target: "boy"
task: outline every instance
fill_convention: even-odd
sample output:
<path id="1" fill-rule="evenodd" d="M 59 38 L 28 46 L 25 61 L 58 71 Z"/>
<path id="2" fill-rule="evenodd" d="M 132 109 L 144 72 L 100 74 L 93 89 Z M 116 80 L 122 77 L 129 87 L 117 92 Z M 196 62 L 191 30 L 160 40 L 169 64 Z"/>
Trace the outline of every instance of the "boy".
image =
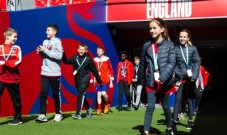
<path id="1" fill-rule="evenodd" d="M 121 60 L 117 65 L 117 81 L 119 89 L 119 106 L 118 111 L 121 112 L 122 110 L 123 91 L 124 92 L 127 99 L 128 106 L 127 109 L 129 112 L 131 108 L 130 87 L 131 83 L 132 85 L 132 79 L 134 75 L 134 73 L 133 64 L 129 61 L 127 59 L 127 52 L 123 51 L 121 51 Z"/>
<path id="2" fill-rule="evenodd" d="M 78 92 L 77 101 L 76 114 L 72 115 L 73 118 L 78 119 L 82 119 L 81 114 L 81 109 L 83 104 L 87 112 L 86 115 L 87 118 L 91 118 L 91 111 L 90 107 L 86 98 L 86 91 L 89 85 L 90 75 L 91 71 L 93 73 L 98 83 L 101 84 L 102 82 L 102 81 L 96 68 L 94 63 L 90 57 L 87 53 L 88 52 L 88 48 L 87 45 L 80 43 L 78 49 L 77 48 L 78 54 L 74 55 L 71 57 L 67 59 L 66 55 L 64 52 L 63 58 L 64 59 L 62 59 L 65 64 L 71 64 L 73 67 L 73 73 L 74 77 L 75 85 L 77 88 Z"/>
<path id="3" fill-rule="evenodd" d="M 138 85 L 138 79 L 137 81 L 138 77 L 138 73 L 139 67 L 140 58 L 138 56 L 134 57 L 134 64 L 135 62 L 134 70 L 134 74 L 135 72 L 134 77 L 132 80 L 133 84 L 132 82 L 133 87 L 135 87 L 136 93 L 136 102 L 132 104 L 135 104 L 133 105 L 135 110 L 138 110 L 139 108 L 140 98 L 142 89 L 142 85 Z"/>
<path id="4" fill-rule="evenodd" d="M 47 122 L 46 114 L 46 110 L 47 104 L 46 105 L 48 95 L 49 85 L 51 86 L 52 90 L 55 108 L 55 116 L 53 120 L 57 122 L 60 122 L 63 118 L 62 114 L 61 113 L 61 103 L 60 86 L 61 70 L 60 65 L 63 53 L 63 51 L 62 44 L 60 39 L 56 37 L 57 32 L 58 34 L 58 29 L 59 29 L 57 25 L 54 24 L 52 25 L 47 26 L 46 34 L 48 39 L 47 39 L 43 41 L 43 45 L 39 45 L 37 48 L 37 52 L 43 59 L 43 63 L 41 69 L 41 83 L 40 104 L 40 114 L 36 120 L 38 122 Z"/>
<path id="5" fill-rule="evenodd" d="M 20 89 L 19 88 L 20 82 L 20 78 L 19 71 L 18 67 L 22 60 L 21 48 L 19 46 L 15 45 L 12 45 L 16 42 L 17 38 L 17 32 L 15 29 L 9 28 L 4 31 L 4 35 L 5 41 L 3 45 L 0 45 L 0 98 L 2 95 L 5 87 L 7 88 L 10 96 L 12 100 L 14 107 L 14 119 L 8 124 L 11 125 L 17 125 L 22 124 L 22 119 L 21 112 L 22 108 L 21 101 Z"/>
<path id="6" fill-rule="evenodd" d="M 97 115 L 101 115 L 102 113 L 102 104 L 101 106 L 102 100 L 102 95 L 105 101 L 105 107 L 103 112 L 106 114 L 107 113 L 108 113 L 110 105 L 109 102 L 107 92 L 106 92 L 108 88 L 108 83 L 110 88 L 113 88 L 113 85 L 112 81 L 114 80 L 113 73 L 114 72 L 110 61 L 109 57 L 108 57 L 104 55 L 105 53 L 104 48 L 100 47 L 97 48 L 97 53 L 98 57 L 96 57 L 93 59 L 95 63 L 95 64 L 100 76 L 103 83 L 101 84 L 95 84 L 96 85 L 97 95 L 98 106 Z M 91 79 L 90 82 L 92 83 L 94 80 L 94 84 L 95 83 L 95 79 Z"/>

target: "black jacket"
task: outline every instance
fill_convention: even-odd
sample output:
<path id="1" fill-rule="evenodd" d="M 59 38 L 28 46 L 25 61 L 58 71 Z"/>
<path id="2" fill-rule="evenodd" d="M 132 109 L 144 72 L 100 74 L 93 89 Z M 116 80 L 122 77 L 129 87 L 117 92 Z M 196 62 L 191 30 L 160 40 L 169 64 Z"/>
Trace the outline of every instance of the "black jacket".
<path id="1" fill-rule="evenodd" d="M 176 74 L 177 75 L 182 79 L 186 79 L 187 77 L 187 69 L 193 70 L 192 71 L 192 75 L 191 79 L 192 79 L 196 80 L 199 74 L 200 63 L 200 59 L 199 54 L 196 47 L 192 45 L 188 45 L 188 67 L 187 67 L 182 55 L 180 47 L 180 45 L 179 45 L 175 47 L 176 61 L 176 65 L 174 71 Z M 186 47 L 184 46 L 182 46 L 182 49 L 185 57 L 186 59 Z"/>
<path id="2" fill-rule="evenodd" d="M 92 59 L 86 54 L 82 56 L 77 55 L 73 55 L 73 56 L 67 59 L 65 52 L 62 59 L 63 63 L 68 64 L 72 64 L 73 68 L 73 71 L 77 70 L 77 74 L 74 77 L 75 84 L 77 88 L 87 88 L 89 86 L 90 78 L 90 73 L 92 72 L 94 75 L 98 83 L 102 83 L 101 79 L 94 63 Z M 79 65 L 82 64 L 81 68 Z M 78 61 L 77 63 L 77 59 Z"/>
<path id="3" fill-rule="evenodd" d="M 158 63 L 160 78 L 159 78 L 163 83 L 167 85 L 171 85 L 173 82 L 172 80 L 173 76 L 173 72 L 176 60 L 175 59 L 174 46 L 172 42 L 165 39 L 164 39 L 159 43 L 157 44 L 158 50 Z M 145 83 L 148 87 L 154 88 L 154 70 L 153 53 L 152 49 L 151 44 L 153 41 L 148 41 L 150 42 L 145 43 L 142 50 L 140 62 L 140 66 L 138 76 L 139 74 L 138 79 L 139 83 L 141 84 Z"/>

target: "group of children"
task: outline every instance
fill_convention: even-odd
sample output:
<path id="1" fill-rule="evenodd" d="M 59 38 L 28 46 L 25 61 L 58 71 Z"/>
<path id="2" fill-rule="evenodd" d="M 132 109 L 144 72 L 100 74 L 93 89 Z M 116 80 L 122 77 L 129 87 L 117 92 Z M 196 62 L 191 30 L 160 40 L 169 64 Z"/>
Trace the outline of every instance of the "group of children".
<path id="1" fill-rule="evenodd" d="M 120 52 L 121 61 L 117 65 L 116 81 L 119 88 L 119 102 L 118 111 L 122 112 L 123 96 L 123 92 L 127 100 L 127 106 L 126 110 L 130 110 L 132 105 L 130 93 L 130 85 L 133 84 L 137 89 L 137 96 L 135 104 L 132 104 L 136 111 L 139 108 L 140 96 L 143 86 L 147 94 L 147 106 L 144 121 L 144 134 L 149 135 L 152 118 L 155 107 L 156 99 L 160 98 L 164 112 L 167 126 L 166 135 L 173 135 L 177 130 L 177 117 L 179 110 L 183 93 L 186 93 L 189 110 L 189 118 L 187 128 L 190 129 L 193 127 L 192 114 L 192 96 L 196 83 L 197 78 L 199 77 L 200 62 L 199 54 L 195 46 L 193 46 L 190 40 L 191 34 L 187 29 L 182 29 L 179 34 L 179 45 L 174 46 L 169 37 L 167 28 L 164 21 L 159 18 L 153 18 L 149 24 L 150 33 L 151 37 L 149 41 L 143 45 L 140 58 L 135 56 L 135 67 L 127 58 L 128 54 L 124 51 Z M 60 87 L 61 73 L 60 64 L 61 62 L 72 65 L 75 85 L 78 91 L 76 112 L 72 117 L 76 119 L 81 119 L 81 109 L 84 104 L 86 111 L 86 117 L 91 118 L 91 109 L 86 98 L 86 91 L 90 83 L 94 83 L 97 91 L 97 114 L 107 113 L 110 107 L 107 92 L 108 87 L 113 88 L 114 72 L 109 57 L 105 56 L 104 48 L 98 46 L 97 51 L 98 56 L 93 59 L 88 55 L 88 49 L 87 45 L 81 43 L 77 49 L 78 53 L 68 58 L 62 47 L 61 40 L 56 37 L 58 30 L 58 25 L 48 25 L 46 31 L 47 39 L 43 41 L 43 44 L 38 46 L 36 50 L 43 60 L 41 71 L 41 82 L 40 105 L 40 114 L 36 120 L 38 122 L 46 122 L 46 102 L 48 95 L 48 87 L 51 86 L 54 100 L 55 112 L 54 121 L 61 121 L 63 118 L 61 110 L 61 96 Z M 13 101 L 15 111 L 14 120 L 8 124 L 17 125 L 22 123 L 21 112 L 21 103 L 19 87 L 20 77 L 19 78 L 18 66 L 21 61 L 21 50 L 19 46 L 13 45 L 17 39 L 17 31 L 9 27 L 4 33 L 5 43 L 0 46 L 0 96 L 6 86 Z M 176 92 L 176 96 L 173 113 L 173 118 L 169 104 L 170 93 Z M 102 111 L 102 99 L 104 99 L 105 106 Z M 177 91 L 174 86 L 176 83 L 180 85 Z"/>
<path id="2" fill-rule="evenodd" d="M 42 58 L 41 75 L 40 107 L 39 111 L 39 115 L 35 121 L 38 122 L 48 122 L 46 115 L 48 92 L 50 85 L 53 95 L 55 110 L 55 115 L 53 120 L 57 122 L 61 121 L 63 118 L 61 108 L 61 97 L 60 84 L 62 74 L 61 71 L 61 62 L 72 65 L 73 69 L 74 81 L 78 91 L 77 101 L 76 112 L 72 117 L 76 119 L 81 119 L 81 111 L 83 104 L 87 112 L 86 115 L 87 119 L 91 117 L 91 109 L 86 98 L 86 91 L 89 86 L 89 83 L 94 83 L 96 87 L 97 93 L 98 109 L 97 114 L 108 113 L 110 105 L 109 103 L 108 96 L 106 92 L 108 87 L 112 88 L 114 79 L 113 75 L 113 71 L 111 63 L 108 57 L 104 55 L 104 48 L 98 46 L 97 51 L 98 57 L 92 59 L 88 54 L 88 48 L 86 44 L 80 43 L 78 49 L 77 48 L 78 53 L 68 58 L 63 50 L 62 44 L 60 39 L 56 37 L 59 29 L 57 25 L 53 24 L 54 25 L 48 25 L 46 31 L 47 39 L 43 41 L 42 45 L 39 45 L 36 50 L 37 54 Z M 8 124 L 13 125 L 17 125 L 22 123 L 21 108 L 21 99 L 19 87 L 20 81 L 20 77 L 18 67 L 22 59 L 21 51 L 20 46 L 14 45 L 17 39 L 17 30 L 9 28 L 4 31 L 5 44 L 0 45 L 0 96 L 2 96 L 4 88 L 7 87 L 11 98 L 13 102 L 15 114 L 14 115 L 14 119 Z M 104 110 L 102 111 L 101 101 L 103 96 L 105 104 Z"/>
<path id="3" fill-rule="evenodd" d="M 188 29 L 182 29 L 179 33 L 179 44 L 175 45 L 171 42 L 169 37 L 167 28 L 164 21 L 159 18 L 153 18 L 149 24 L 150 30 L 151 40 L 145 43 L 142 50 L 138 74 L 138 83 L 145 87 L 147 94 L 147 99 L 148 105 L 145 113 L 144 126 L 144 134 L 149 135 L 152 118 L 153 113 L 155 108 L 156 98 L 161 99 L 162 106 L 166 120 L 167 129 L 166 130 L 166 135 L 173 135 L 177 130 L 178 114 L 181 108 L 182 101 L 182 97 L 186 98 L 187 103 L 188 107 L 188 122 L 186 128 L 188 129 L 192 129 L 194 125 L 192 117 L 193 115 L 193 108 L 192 99 L 197 95 L 197 109 L 201 98 L 201 92 L 198 92 L 205 87 L 207 79 L 201 75 L 201 62 L 197 48 L 190 42 L 191 34 Z M 175 93 L 175 101 L 172 115 L 169 104 L 170 93 Z"/>

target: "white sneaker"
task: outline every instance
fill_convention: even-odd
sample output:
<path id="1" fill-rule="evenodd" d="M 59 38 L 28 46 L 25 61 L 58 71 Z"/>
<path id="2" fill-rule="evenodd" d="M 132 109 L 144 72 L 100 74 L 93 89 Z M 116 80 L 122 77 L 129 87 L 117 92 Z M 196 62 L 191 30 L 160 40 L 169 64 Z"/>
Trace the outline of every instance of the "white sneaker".
<path id="1" fill-rule="evenodd" d="M 39 122 L 47 122 L 47 119 L 45 115 L 44 114 L 40 114 L 36 120 L 34 121 Z"/>
<path id="2" fill-rule="evenodd" d="M 62 114 L 55 114 L 55 116 L 53 120 L 57 122 L 60 122 L 63 118 Z"/>

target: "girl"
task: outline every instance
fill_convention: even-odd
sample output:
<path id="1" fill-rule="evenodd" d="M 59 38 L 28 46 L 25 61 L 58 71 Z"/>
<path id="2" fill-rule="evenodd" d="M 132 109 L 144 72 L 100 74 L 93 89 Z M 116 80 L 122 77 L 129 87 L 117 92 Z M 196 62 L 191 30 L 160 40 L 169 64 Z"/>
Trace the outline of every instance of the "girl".
<path id="1" fill-rule="evenodd" d="M 169 37 L 168 34 L 167 28 L 163 20 L 159 18 L 155 18 L 151 20 L 149 25 L 150 29 L 151 39 L 149 42 L 145 43 L 142 50 L 141 57 L 139 72 L 139 79 L 138 77 L 139 85 L 145 83 L 145 87 L 147 94 L 147 98 L 148 104 L 147 109 L 145 113 L 144 130 L 144 134 L 147 135 L 149 134 L 150 127 L 157 97 L 160 97 L 162 101 L 162 105 L 164 112 L 166 120 L 167 126 L 166 135 L 173 135 L 173 131 L 171 127 L 171 112 L 169 104 L 169 100 L 170 94 L 174 89 L 172 84 L 173 72 L 175 64 L 175 59 L 174 46 Z"/>
<path id="2" fill-rule="evenodd" d="M 189 120 L 187 125 L 187 129 L 192 129 L 193 125 L 192 117 L 193 113 L 192 100 L 192 95 L 194 90 L 195 84 L 196 79 L 198 78 L 200 63 L 200 59 L 199 54 L 196 47 L 192 45 L 191 41 L 190 40 L 191 35 L 190 31 L 186 29 L 182 29 L 179 34 L 179 40 L 180 44 L 179 45 L 175 47 L 176 61 L 176 65 L 174 71 L 179 78 L 180 76 L 181 81 L 181 85 L 179 87 L 178 91 L 176 92 L 174 108 L 173 117 L 173 129 L 176 130 L 177 118 L 177 117 L 180 107 L 182 96 L 183 92 L 184 93 L 188 103 L 189 115 Z"/>

